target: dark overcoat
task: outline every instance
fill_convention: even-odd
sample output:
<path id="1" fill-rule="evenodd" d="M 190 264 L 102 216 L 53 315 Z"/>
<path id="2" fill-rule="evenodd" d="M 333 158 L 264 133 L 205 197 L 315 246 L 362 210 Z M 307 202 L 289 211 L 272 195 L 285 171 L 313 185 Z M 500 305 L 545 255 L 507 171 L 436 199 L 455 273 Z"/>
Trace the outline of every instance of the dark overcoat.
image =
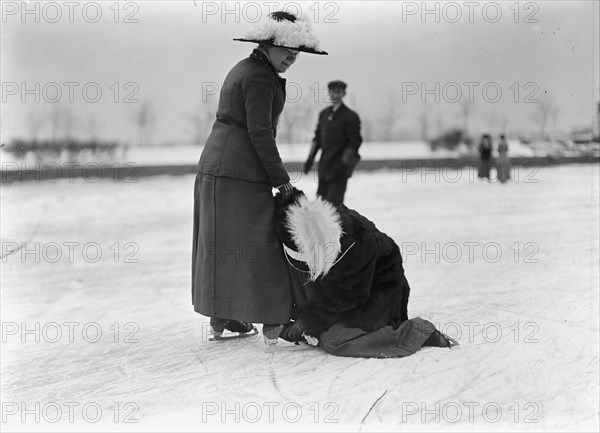
<path id="1" fill-rule="evenodd" d="M 400 323 L 408 319 L 407 310 L 410 288 L 404 272 L 400 250 L 395 241 L 376 228 L 375 224 L 354 210 L 348 208 L 344 205 L 335 205 L 341 218 L 343 234 L 341 241 L 341 253 L 345 253 L 326 275 L 305 286 L 307 292 L 307 305 L 298 305 L 298 317 L 306 326 L 306 335 L 317 336 L 335 323 L 340 323 L 367 331 L 373 331 L 388 325 L 397 328 Z M 292 197 L 284 202 L 277 196 L 276 224 L 278 237 L 287 244 L 293 243 L 285 226 L 285 208 L 295 199 Z"/>
<path id="2" fill-rule="evenodd" d="M 285 101 L 285 80 L 279 77 L 263 54 L 255 50 L 252 55 L 236 64 L 228 74 L 221 89 L 216 120 L 200 157 L 194 192 L 194 222 L 192 262 L 192 301 L 195 311 L 207 316 L 273 324 L 287 322 L 290 318 L 293 305 L 292 285 L 294 281 L 285 261 L 281 245 L 276 239 L 273 226 L 274 208 L 272 189 L 288 182 L 289 177 L 282 163 L 275 141 L 277 122 Z"/>
<path id="3" fill-rule="evenodd" d="M 478 149 L 480 154 L 480 157 L 478 169 L 478 178 L 490 178 L 490 173 L 492 153 L 492 145 L 491 140 L 483 137 L 481 141 L 480 141 Z"/>
<path id="4" fill-rule="evenodd" d="M 273 187 L 278 187 L 289 181 L 289 177 L 282 163 L 275 141 L 278 119 L 283 109 L 285 101 L 285 80 L 277 74 L 262 53 L 255 50 L 252 55 L 236 64 L 228 74 L 221 89 L 216 119 L 199 161 L 199 171 L 206 174 L 229 177 L 254 182 L 267 183 Z"/>
<path id="5" fill-rule="evenodd" d="M 334 113 L 330 107 L 320 112 L 318 121 L 309 158 L 309 167 L 320 149 L 321 153 L 318 165 L 318 176 L 320 181 L 332 182 L 346 179 L 350 177 L 354 167 L 348 164 L 343 163 L 342 158 L 346 149 L 351 149 L 358 154 L 358 150 L 363 141 L 360 132 L 360 119 L 358 114 L 342 103 Z"/>

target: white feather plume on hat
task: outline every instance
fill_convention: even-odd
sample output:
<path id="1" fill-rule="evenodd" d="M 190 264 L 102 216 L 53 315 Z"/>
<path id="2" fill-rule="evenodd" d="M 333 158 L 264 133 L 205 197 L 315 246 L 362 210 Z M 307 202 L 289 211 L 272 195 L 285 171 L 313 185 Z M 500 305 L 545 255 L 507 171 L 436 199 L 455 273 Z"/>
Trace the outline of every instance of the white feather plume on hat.
<path id="1" fill-rule="evenodd" d="M 320 49 L 320 43 L 312 28 L 309 18 L 305 15 L 296 18 L 293 14 L 281 12 L 276 12 L 264 16 L 258 24 L 253 28 L 242 38 L 234 38 L 234 40 L 240 41 L 260 43 L 261 42 L 268 42 L 277 46 L 318 54 L 328 54 Z M 292 20 L 281 18 L 283 16 L 291 18 Z"/>
<path id="2" fill-rule="evenodd" d="M 341 238 L 343 234 L 341 220 L 335 206 L 319 197 L 313 201 L 309 201 L 306 196 L 301 196 L 295 204 L 289 206 L 286 212 L 285 226 L 298 250 L 299 256 L 309 267 L 310 280 L 315 281 L 319 276 L 326 275 L 330 269 L 335 263 L 341 251 Z"/>

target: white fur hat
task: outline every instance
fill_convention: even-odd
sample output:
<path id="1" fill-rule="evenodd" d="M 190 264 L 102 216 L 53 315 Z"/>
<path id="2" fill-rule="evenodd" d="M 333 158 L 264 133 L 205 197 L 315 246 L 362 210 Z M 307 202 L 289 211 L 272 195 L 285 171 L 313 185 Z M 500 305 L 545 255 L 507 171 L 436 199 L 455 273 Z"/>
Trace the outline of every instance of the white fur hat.
<path id="1" fill-rule="evenodd" d="M 315 54 L 326 55 L 329 53 L 321 50 L 319 41 L 312 29 L 310 21 L 307 17 L 302 15 L 298 18 L 289 12 L 279 11 L 269 14 L 242 38 L 234 38 L 234 40 L 239 41 L 259 43 L 267 43 L 274 46 L 282 47 Z"/>

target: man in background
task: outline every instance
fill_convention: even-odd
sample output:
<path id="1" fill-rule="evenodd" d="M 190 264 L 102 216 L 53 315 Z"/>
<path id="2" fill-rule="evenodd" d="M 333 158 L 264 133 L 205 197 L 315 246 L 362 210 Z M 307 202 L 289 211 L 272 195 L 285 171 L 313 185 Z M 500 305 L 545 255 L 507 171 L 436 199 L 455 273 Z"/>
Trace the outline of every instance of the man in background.
<path id="1" fill-rule="evenodd" d="M 356 112 L 344 105 L 342 100 L 346 93 L 347 83 L 337 80 L 328 83 L 328 91 L 332 105 L 320 112 L 318 122 L 309 156 L 304 168 L 304 173 L 309 173 L 319 149 L 322 151 L 318 166 L 318 187 L 317 194 L 330 202 L 337 204 L 343 204 L 344 197 L 347 186 L 347 182 L 360 158 L 358 150 L 363 141 L 360 132 L 360 119 Z"/>

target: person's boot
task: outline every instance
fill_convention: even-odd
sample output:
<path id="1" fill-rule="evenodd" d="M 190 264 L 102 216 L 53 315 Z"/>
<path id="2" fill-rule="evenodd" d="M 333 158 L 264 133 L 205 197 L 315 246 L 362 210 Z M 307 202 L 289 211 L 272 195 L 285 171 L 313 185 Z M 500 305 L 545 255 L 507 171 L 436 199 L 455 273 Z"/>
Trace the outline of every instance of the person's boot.
<path id="1" fill-rule="evenodd" d="M 212 317 L 210 318 L 211 334 L 215 337 L 220 337 L 222 334 L 228 322 L 228 319 L 224 319 Z"/>
<path id="2" fill-rule="evenodd" d="M 230 319 L 225 325 L 225 329 L 226 329 L 232 332 L 236 332 L 242 334 L 250 332 L 254 329 L 254 325 L 250 322 L 241 321 Z"/>
<path id="3" fill-rule="evenodd" d="M 428 338 L 423 344 L 423 346 L 446 347 L 451 348 L 460 344 L 457 341 L 450 337 L 444 334 L 437 330 L 435 330 Z"/>
<path id="4" fill-rule="evenodd" d="M 218 340 L 234 338 L 239 338 L 253 335 L 257 332 L 255 327 L 251 322 L 247 322 L 231 319 L 213 318 L 210 321 L 212 340 Z M 238 336 L 233 336 L 223 337 L 222 334 L 225 329 L 231 332 L 238 333 Z"/>

